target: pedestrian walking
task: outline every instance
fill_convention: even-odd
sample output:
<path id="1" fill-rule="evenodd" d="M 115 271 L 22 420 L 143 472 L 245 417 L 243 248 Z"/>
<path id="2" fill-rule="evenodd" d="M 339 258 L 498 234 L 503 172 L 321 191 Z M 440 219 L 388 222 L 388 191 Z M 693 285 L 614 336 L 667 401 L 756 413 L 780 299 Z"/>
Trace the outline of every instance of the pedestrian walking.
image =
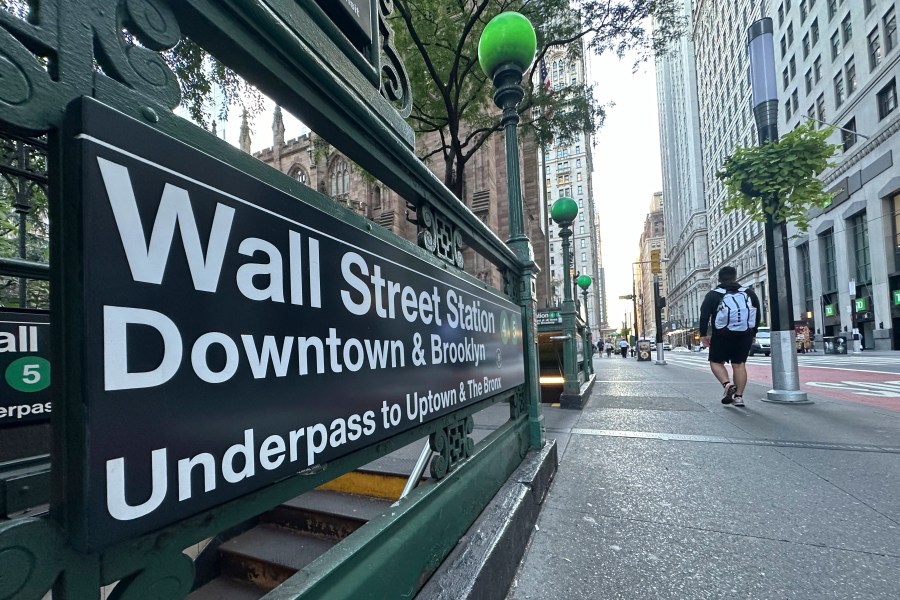
<path id="1" fill-rule="evenodd" d="M 613 345 L 611 341 L 607 341 L 605 345 L 605 349 L 607 357 L 607 358 L 611 358 L 611 355 L 614 349 Z"/>
<path id="2" fill-rule="evenodd" d="M 732 265 L 720 268 L 718 275 L 719 286 L 707 293 L 700 308 L 700 325 L 701 345 L 709 348 L 708 359 L 712 373 L 722 385 L 724 392 L 721 402 L 744 408 L 743 395 L 747 381 L 746 361 L 755 335 L 760 323 L 761 313 L 759 299 L 751 288 L 740 284 L 737 280 L 737 271 Z M 724 364 L 731 362 L 733 383 Z"/>
<path id="3" fill-rule="evenodd" d="M 623 339 L 619 341 L 619 346 L 621 355 L 623 358 L 627 358 L 627 355 L 629 346 L 628 342 Z"/>
<path id="4" fill-rule="evenodd" d="M 603 354 L 604 344 L 603 340 L 598 340 L 596 344 L 596 348 L 598 352 L 600 358 L 602 358 Z"/>

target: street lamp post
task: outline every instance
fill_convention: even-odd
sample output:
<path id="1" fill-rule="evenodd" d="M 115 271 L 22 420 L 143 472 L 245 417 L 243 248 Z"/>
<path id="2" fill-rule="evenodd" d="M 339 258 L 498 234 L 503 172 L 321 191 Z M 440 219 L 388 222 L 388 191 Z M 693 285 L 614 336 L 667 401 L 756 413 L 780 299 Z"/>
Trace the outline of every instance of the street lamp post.
<path id="1" fill-rule="evenodd" d="M 523 74 L 533 62 L 536 50 L 536 36 L 533 26 L 523 15 L 513 12 L 503 12 L 492 19 L 485 28 L 479 41 L 478 56 L 482 70 L 495 84 L 494 102 L 502 111 L 501 123 L 504 127 L 507 175 L 507 189 L 509 208 L 509 238 L 506 243 L 517 257 L 521 266 L 521 273 L 518 285 L 525 355 L 526 381 L 526 392 L 528 400 L 529 436 L 532 448 L 540 448 L 544 445 L 543 416 L 540 403 L 539 374 L 537 351 L 535 280 L 536 270 L 533 248 L 525 232 L 524 208 L 520 186 L 519 151 L 517 133 L 519 118 L 517 107 L 525 95 L 521 83 Z"/>
<path id="2" fill-rule="evenodd" d="M 589 275 L 583 274 L 576 279 L 576 284 L 582 289 L 583 303 L 585 314 L 585 332 L 583 338 L 584 342 L 585 360 L 585 372 L 587 376 L 593 373 L 592 360 L 589 358 L 593 356 L 593 349 L 592 332 L 589 326 L 588 317 L 588 295 L 589 289 L 592 283 L 592 279 Z"/>
<path id="3" fill-rule="evenodd" d="M 786 223 L 782 221 L 775 222 L 774 208 L 777 198 L 768 196 L 761 199 L 765 204 L 765 234 L 768 270 L 767 275 L 770 301 L 773 389 L 768 391 L 766 401 L 797 404 L 809 402 L 806 393 L 800 390 L 793 321 L 793 311 L 789 272 L 789 252 Z M 760 144 L 777 141 L 778 98 L 777 93 L 772 19 L 767 17 L 753 22 L 748 30 L 751 76 L 752 103 Z"/>
<path id="4" fill-rule="evenodd" d="M 563 268 L 563 286 L 564 296 L 561 314 L 563 321 L 563 359 L 564 381 L 563 395 L 580 396 L 580 383 L 578 379 L 576 360 L 577 360 L 575 322 L 575 311 L 570 274 L 569 239 L 572 234 L 570 227 L 578 213 L 578 206 L 572 198 L 561 197 L 554 202 L 551 211 L 551 218 L 560 228 L 559 235 L 562 240 Z"/>

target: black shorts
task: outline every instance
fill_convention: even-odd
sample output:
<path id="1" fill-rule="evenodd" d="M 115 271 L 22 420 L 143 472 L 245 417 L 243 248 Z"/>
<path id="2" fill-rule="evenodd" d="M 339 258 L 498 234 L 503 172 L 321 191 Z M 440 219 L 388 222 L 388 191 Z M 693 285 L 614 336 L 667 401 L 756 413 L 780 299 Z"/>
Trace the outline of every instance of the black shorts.
<path id="1" fill-rule="evenodd" d="M 751 332 L 746 332 L 738 333 L 714 331 L 711 337 L 708 360 L 709 362 L 718 363 L 745 363 L 750 351 L 754 336 Z"/>

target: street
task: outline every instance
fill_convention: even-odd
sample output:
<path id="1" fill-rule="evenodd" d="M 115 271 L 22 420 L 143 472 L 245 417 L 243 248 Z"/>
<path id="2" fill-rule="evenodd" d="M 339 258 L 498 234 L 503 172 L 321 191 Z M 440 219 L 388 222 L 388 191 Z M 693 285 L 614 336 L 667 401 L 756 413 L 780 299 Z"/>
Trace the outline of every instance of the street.
<path id="1" fill-rule="evenodd" d="M 798 363 L 802 390 L 829 398 L 854 402 L 900 411 L 900 354 L 893 352 L 849 354 L 845 355 L 826 355 L 820 353 L 798 354 Z M 771 358 L 757 355 L 749 358 L 747 364 L 749 380 L 754 383 L 772 385 Z M 709 372 L 707 355 L 702 353 L 665 352 L 665 361 L 675 365 Z"/>

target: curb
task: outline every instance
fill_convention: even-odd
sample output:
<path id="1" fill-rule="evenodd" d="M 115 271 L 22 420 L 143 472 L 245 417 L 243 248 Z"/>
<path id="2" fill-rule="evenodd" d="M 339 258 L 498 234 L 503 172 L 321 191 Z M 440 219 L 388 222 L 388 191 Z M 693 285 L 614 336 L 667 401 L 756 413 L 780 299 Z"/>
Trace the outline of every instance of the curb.
<path id="1" fill-rule="evenodd" d="M 416 600 L 502 600 L 506 597 L 532 534 L 540 511 L 558 467 L 557 442 L 551 439 L 541 450 L 530 452 L 418 594 Z"/>

